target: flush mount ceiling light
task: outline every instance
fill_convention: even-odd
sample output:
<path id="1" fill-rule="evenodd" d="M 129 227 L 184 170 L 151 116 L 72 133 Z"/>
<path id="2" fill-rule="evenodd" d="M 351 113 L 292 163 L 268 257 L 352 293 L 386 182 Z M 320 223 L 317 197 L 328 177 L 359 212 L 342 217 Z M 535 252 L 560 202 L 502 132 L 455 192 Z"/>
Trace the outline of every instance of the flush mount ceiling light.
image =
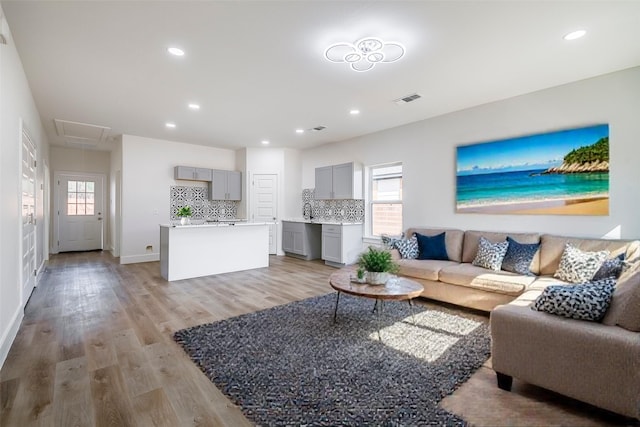
<path id="1" fill-rule="evenodd" d="M 184 56 L 185 52 L 181 49 L 176 47 L 170 47 L 166 50 L 171 54 L 177 56 Z"/>
<path id="2" fill-rule="evenodd" d="M 171 122 L 169 122 L 165 123 L 165 125 L 166 127 L 171 129 L 176 128 L 176 124 Z"/>
<path id="3" fill-rule="evenodd" d="M 586 30 L 579 30 L 568 33 L 564 36 L 564 40 L 574 40 L 578 39 L 582 37 L 586 34 Z"/>
<path id="4" fill-rule="evenodd" d="M 397 61 L 405 55 L 405 48 L 400 42 L 384 41 L 380 38 L 372 37 L 366 37 L 352 44 L 347 42 L 337 43 L 330 46 L 326 49 L 324 54 L 326 59 L 335 63 L 348 63 L 353 70 L 358 72 L 362 72 L 370 70 L 378 63 L 389 63 Z"/>
<path id="5" fill-rule="evenodd" d="M 356 115 L 360 114 L 360 111 L 356 109 L 353 109 L 349 111 L 350 115 Z"/>
<path id="6" fill-rule="evenodd" d="M 267 140 L 263 140 L 260 142 L 264 145 L 268 145 L 270 142 Z"/>
<path id="7" fill-rule="evenodd" d="M 304 129 L 297 129 L 294 131 L 298 134 L 302 134 L 304 133 Z"/>
<path id="8" fill-rule="evenodd" d="M 189 109 L 194 110 L 198 110 L 200 109 L 200 105 L 195 103 L 189 103 L 188 106 Z"/>

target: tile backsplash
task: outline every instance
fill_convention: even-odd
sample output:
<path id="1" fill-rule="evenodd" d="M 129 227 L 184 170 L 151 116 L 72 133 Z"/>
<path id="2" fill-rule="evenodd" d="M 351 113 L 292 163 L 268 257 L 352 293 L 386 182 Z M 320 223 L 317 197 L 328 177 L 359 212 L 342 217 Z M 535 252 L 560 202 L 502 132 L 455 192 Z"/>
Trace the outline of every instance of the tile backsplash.
<path id="1" fill-rule="evenodd" d="M 332 200 L 316 200 L 314 196 L 314 189 L 303 189 L 302 193 L 303 213 L 303 218 L 308 219 L 312 218 L 321 221 L 352 222 L 364 222 L 364 200 L 360 199 Z"/>
<path id="2" fill-rule="evenodd" d="M 236 201 L 208 200 L 207 187 L 176 186 L 170 186 L 170 220 L 178 220 L 177 211 L 184 206 L 191 206 L 193 214 L 191 218 L 195 220 L 218 219 L 233 219 L 237 218 L 238 202 Z"/>

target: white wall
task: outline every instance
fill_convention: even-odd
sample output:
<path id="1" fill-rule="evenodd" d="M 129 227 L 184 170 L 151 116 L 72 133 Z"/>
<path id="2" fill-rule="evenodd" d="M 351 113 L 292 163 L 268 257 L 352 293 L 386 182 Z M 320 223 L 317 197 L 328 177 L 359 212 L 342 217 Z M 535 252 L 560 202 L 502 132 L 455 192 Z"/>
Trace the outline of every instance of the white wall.
<path id="1" fill-rule="evenodd" d="M 215 148 L 128 135 L 122 135 L 122 203 L 120 260 L 122 264 L 159 260 L 159 223 L 169 223 L 170 213 L 170 185 L 185 185 L 202 186 L 207 184 L 193 181 L 174 181 L 174 167 L 179 165 L 232 170 L 235 170 L 235 154 L 233 150 Z M 152 246 L 151 250 L 145 250 L 148 245 Z"/>
<path id="2" fill-rule="evenodd" d="M 53 208 L 55 201 L 57 184 L 53 179 L 55 172 L 72 172 L 98 174 L 105 175 L 104 190 L 108 195 L 111 156 L 111 152 L 85 149 L 51 146 L 50 151 L 50 164 L 52 188 L 51 191 L 51 211 L 55 212 Z M 110 239 L 111 233 L 109 229 L 110 222 L 110 198 L 105 195 L 105 201 L 106 205 L 103 207 L 105 215 L 104 245 L 103 249 L 109 249 L 112 245 Z M 54 217 L 52 229 L 56 226 Z"/>
<path id="3" fill-rule="evenodd" d="M 441 226 L 465 229 L 519 231 L 535 231 L 578 236 L 640 238 L 640 221 L 636 218 L 640 206 L 640 169 L 637 164 L 640 152 L 640 68 L 639 67 L 480 106 L 331 145 L 302 151 L 302 188 L 314 188 L 314 169 L 318 166 L 354 161 L 369 165 L 399 161 L 403 162 L 404 228 L 415 226 Z M 590 125 L 610 123 L 610 216 L 495 215 L 455 213 L 455 185 L 456 146 Z M 430 102 L 428 97 L 416 102 Z"/>
<path id="4" fill-rule="evenodd" d="M 21 253 L 22 249 L 21 226 L 20 190 L 21 186 L 21 122 L 27 128 L 37 148 L 37 227 L 37 262 L 40 267 L 45 257 L 46 250 L 44 244 L 43 192 L 40 187 L 44 182 L 44 164 L 49 161 L 48 143 L 19 57 L 6 21 L 3 17 L 0 30 L 7 40 L 7 45 L 0 45 L 0 194 L 2 201 L 2 208 L 0 212 L 0 366 L 4 363 L 23 316 L 21 288 Z M 0 7 L 0 17 L 4 15 Z"/>
<path id="5" fill-rule="evenodd" d="M 120 257 L 121 229 L 121 208 L 122 186 L 122 134 L 114 141 L 114 145 L 110 155 L 109 204 L 109 235 L 110 249 L 114 257 Z"/>

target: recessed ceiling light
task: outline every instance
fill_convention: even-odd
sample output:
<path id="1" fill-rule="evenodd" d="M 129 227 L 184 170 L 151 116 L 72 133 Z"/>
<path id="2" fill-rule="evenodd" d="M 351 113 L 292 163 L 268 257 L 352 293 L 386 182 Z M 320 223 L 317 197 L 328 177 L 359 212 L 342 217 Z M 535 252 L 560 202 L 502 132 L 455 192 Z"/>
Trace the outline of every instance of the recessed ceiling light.
<path id="1" fill-rule="evenodd" d="M 166 50 L 171 54 L 177 56 L 182 56 L 186 53 L 181 49 L 176 47 L 170 47 Z"/>
<path id="2" fill-rule="evenodd" d="M 264 145 L 268 145 L 269 143 L 269 141 L 267 140 L 263 140 L 260 142 Z"/>
<path id="3" fill-rule="evenodd" d="M 295 133 L 296 132 L 298 134 L 302 134 L 304 133 L 304 129 L 296 129 Z"/>
<path id="4" fill-rule="evenodd" d="M 189 103 L 188 106 L 189 109 L 194 110 L 198 110 L 200 109 L 200 105 L 198 104 L 193 103 Z"/>
<path id="5" fill-rule="evenodd" d="M 353 115 L 357 115 L 361 112 L 360 111 L 356 109 L 352 109 L 351 111 L 350 109 L 350 114 Z"/>
<path id="6" fill-rule="evenodd" d="M 164 125 L 168 128 L 176 128 L 176 124 L 171 122 L 168 122 Z"/>
<path id="7" fill-rule="evenodd" d="M 582 37 L 586 34 L 586 30 L 576 30 L 578 31 L 574 31 L 567 34 L 563 37 L 566 40 L 574 40 Z"/>

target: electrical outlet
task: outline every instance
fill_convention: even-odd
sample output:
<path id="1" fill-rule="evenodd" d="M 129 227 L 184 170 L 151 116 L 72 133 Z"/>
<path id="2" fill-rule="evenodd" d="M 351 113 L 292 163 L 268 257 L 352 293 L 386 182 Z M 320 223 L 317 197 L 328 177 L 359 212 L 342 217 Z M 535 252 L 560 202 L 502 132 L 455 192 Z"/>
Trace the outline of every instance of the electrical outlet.
<path id="1" fill-rule="evenodd" d="M 153 246 L 151 245 L 147 245 L 146 247 L 146 251 L 149 252 L 153 252 Z"/>

